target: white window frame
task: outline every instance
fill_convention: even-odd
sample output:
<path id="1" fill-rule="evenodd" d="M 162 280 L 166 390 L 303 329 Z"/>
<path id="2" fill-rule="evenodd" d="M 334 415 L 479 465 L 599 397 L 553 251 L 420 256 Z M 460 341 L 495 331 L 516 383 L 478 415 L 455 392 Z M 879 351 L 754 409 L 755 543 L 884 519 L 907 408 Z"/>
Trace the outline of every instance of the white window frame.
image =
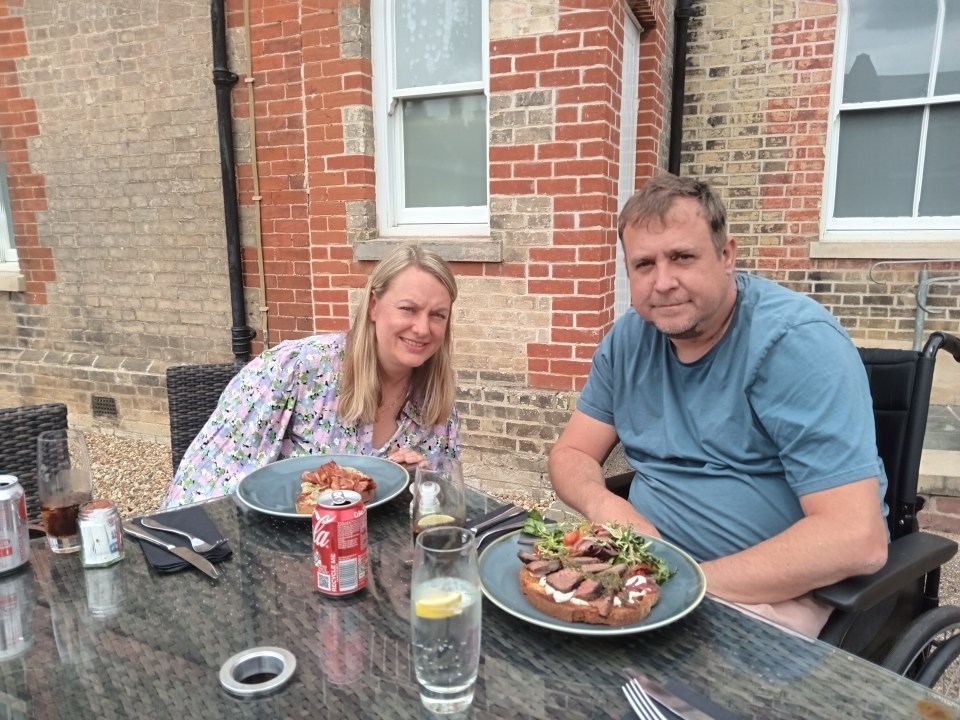
<path id="1" fill-rule="evenodd" d="M 15 241 L 12 213 L 12 205 L 10 199 L 9 188 L 6 171 L 6 163 L 0 158 L 0 272 L 9 271 L 18 271 L 19 267 L 17 251 Z"/>
<path id="2" fill-rule="evenodd" d="M 903 246 L 923 246 L 928 254 L 935 254 L 935 248 L 930 244 L 940 245 L 948 255 L 956 255 L 960 246 L 960 215 L 936 217 L 889 217 L 833 218 L 836 189 L 840 118 L 842 112 L 903 107 L 924 107 L 924 114 L 921 135 L 921 149 L 925 148 L 930 106 L 960 101 L 960 95 L 932 96 L 943 33 L 945 11 L 944 0 L 938 0 L 938 18 L 926 98 L 855 103 L 843 103 L 842 96 L 850 15 L 850 0 L 841 0 L 838 4 L 838 16 L 826 154 L 828 171 L 824 174 L 824 187 L 821 220 L 821 239 L 826 243 L 870 244 L 876 252 L 875 242 L 890 241 Z M 923 168 L 923 151 L 918 157 L 918 175 L 913 204 L 915 216 L 919 202 L 919 191 Z M 903 256 L 910 253 L 891 249 L 887 256 Z M 830 252 L 817 252 L 813 247 L 813 256 L 830 256 Z M 943 243 L 949 243 L 950 247 L 943 248 Z"/>
<path id="3" fill-rule="evenodd" d="M 396 89 L 396 67 L 394 61 L 394 0 L 372 0 L 371 8 L 375 161 L 378 230 L 380 236 L 489 236 L 489 0 L 481 0 L 481 64 L 483 77 L 479 81 L 400 90 Z M 407 100 L 474 94 L 483 92 L 488 110 L 486 118 L 488 199 L 485 205 L 471 206 L 422 208 L 405 208 L 402 103 Z"/>

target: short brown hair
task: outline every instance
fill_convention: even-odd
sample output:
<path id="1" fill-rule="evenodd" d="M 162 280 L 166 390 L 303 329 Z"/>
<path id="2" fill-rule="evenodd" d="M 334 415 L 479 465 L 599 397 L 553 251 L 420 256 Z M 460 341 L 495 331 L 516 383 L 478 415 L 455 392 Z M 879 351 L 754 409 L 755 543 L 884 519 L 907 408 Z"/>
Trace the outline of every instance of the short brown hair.
<path id="1" fill-rule="evenodd" d="M 677 198 L 690 198 L 696 201 L 700 207 L 702 216 L 708 224 L 716 251 L 721 252 L 727 240 L 726 212 L 721 200 L 713 191 L 709 184 L 691 177 L 662 174 L 651 178 L 627 202 L 620 213 L 618 225 L 618 236 L 622 242 L 624 229 L 629 226 L 646 225 L 655 220 L 665 226 L 670 212 Z"/>

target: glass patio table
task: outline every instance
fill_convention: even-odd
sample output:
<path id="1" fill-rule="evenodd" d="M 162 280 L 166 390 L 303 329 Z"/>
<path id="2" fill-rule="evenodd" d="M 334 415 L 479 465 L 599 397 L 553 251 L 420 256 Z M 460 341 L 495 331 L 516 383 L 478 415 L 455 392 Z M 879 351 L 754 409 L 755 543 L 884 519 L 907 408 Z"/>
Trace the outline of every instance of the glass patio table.
<path id="1" fill-rule="evenodd" d="M 149 568 L 136 542 L 128 539 L 126 559 L 109 569 L 83 570 L 78 556 L 54 556 L 43 541 L 34 541 L 30 567 L 16 576 L 0 578 L 0 640 L 27 635 L 30 647 L 0 655 L 0 718 L 294 718 L 410 718 L 430 716 L 421 706 L 409 650 L 409 569 L 401 560 L 411 555 L 407 493 L 368 512 L 370 576 L 366 590 L 344 598 L 327 597 L 312 589 L 311 523 L 268 516 L 238 505 L 231 496 L 203 504 L 234 550 L 232 558 L 219 565 L 221 580 L 215 581 L 192 569 L 164 576 Z M 621 691 L 624 667 L 631 666 L 657 679 L 676 681 L 745 718 L 883 718 L 926 717 L 931 708 L 942 707 L 945 717 L 960 717 L 960 708 L 923 687 L 827 645 L 789 634 L 708 597 L 689 615 L 660 629 L 610 638 L 562 634 L 528 624 L 484 600 L 481 668 L 470 718 L 633 718 Z M 296 657 L 297 669 L 289 684 L 271 696 L 244 700 L 228 694 L 219 683 L 219 668 L 237 652 L 260 646 L 284 647 Z M 470 516 L 492 508 L 498 501 L 472 492 Z M 105 585 L 113 607 L 101 605 Z"/>

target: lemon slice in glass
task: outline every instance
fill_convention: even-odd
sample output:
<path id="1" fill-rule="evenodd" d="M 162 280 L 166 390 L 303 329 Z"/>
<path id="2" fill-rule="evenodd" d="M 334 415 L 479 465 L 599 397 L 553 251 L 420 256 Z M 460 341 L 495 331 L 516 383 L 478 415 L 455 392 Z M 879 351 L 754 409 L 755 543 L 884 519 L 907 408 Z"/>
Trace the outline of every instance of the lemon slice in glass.
<path id="1" fill-rule="evenodd" d="M 419 529 L 424 529 L 437 526 L 450 525 L 455 523 L 456 519 L 448 514 L 437 513 L 421 517 L 417 522 Z"/>
<path id="2" fill-rule="evenodd" d="M 425 618 L 438 619 L 451 617 L 461 612 L 462 593 L 453 591 L 432 591 L 427 593 L 415 602 L 416 616 Z"/>

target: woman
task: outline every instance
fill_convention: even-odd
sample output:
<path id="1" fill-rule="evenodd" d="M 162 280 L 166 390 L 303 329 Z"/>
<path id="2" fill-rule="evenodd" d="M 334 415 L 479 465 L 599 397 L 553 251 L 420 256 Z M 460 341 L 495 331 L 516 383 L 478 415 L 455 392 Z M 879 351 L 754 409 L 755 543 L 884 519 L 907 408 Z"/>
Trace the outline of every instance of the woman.
<path id="1" fill-rule="evenodd" d="M 459 421 L 455 406 L 455 377 L 452 365 L 451 308 L 457 296 L 457 285 L 449 267 L 439 256 L 414 245 L 401 245 L 382 259 L 371 274 L 347 334 L 328 334 L 280 343 L 249 363 L 227 386 L 213 414 L 185 454 L 167 492 L 163 507 L 170 508 L 234 492 L 239 480 L 253 470 L 280 459 L 309 454 L 370 454 L 405 464 L 441 457 L 459 457 Z"/>

